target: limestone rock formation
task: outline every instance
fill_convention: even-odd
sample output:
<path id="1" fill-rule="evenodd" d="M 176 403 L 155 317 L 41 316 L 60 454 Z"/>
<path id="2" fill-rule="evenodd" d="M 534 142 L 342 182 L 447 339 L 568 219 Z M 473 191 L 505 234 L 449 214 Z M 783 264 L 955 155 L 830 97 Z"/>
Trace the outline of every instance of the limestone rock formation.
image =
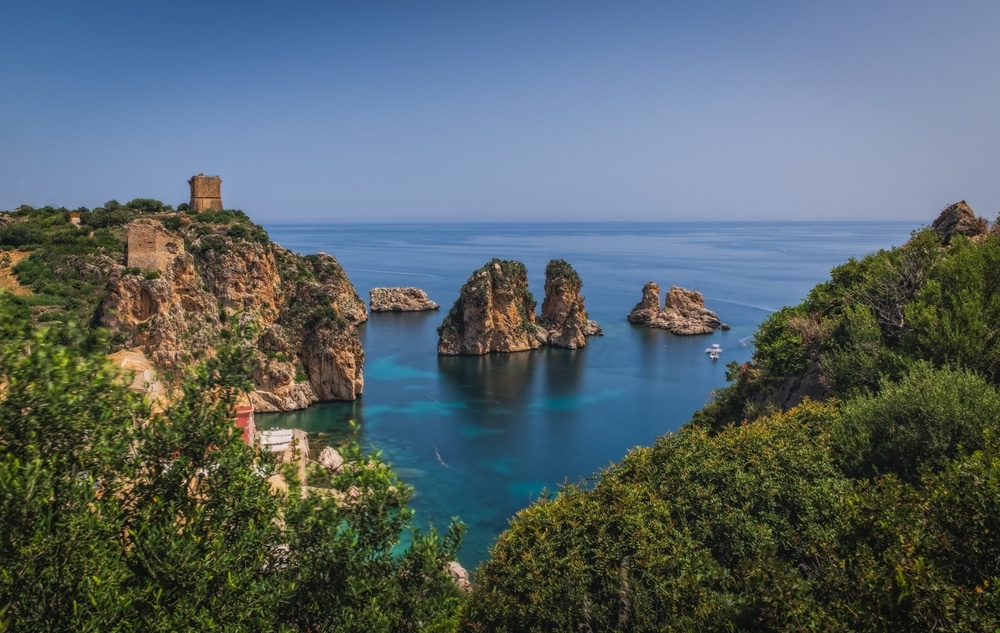
<path id="1" fill-rule="evenodd" d="M 429 311 L 439 309 L 439 304 L 430 300 L 423 290 L 413 287 L 401 287 L 383 288 L 371 288 L 369 305 L 372 312 L 396 312 Z"/>
<path id="2" fill-rule="evenodd" d="M 470 581 L 468 572 L 461 564 L 456 561 L 449 561 L 445 566 L 445 571 L 452 579 L 458 589 L 464 592 L 469 592 L 473 589 Z"/>
<path id="3" fill-rule="evenodd" d="M 367 309 L 334 257 L 324 254 L 302 257 L 254 235 L 241 224 L 236 232 L 230 226 L 201 223 L 195 214 L 193 221 L 177 221 L 167 230 L 161 219 L 148 217 L 131 222 L 126 228 L 128 235 L 126 261 L 110 269 L 107 291 L 95 317 L 98 323 L 110 329 L 113 345 L 141 350 L 157 369 L 169 377 L 178 375 L 193 362 L 212 356 L 219 344 L 235 345 L 248 351 L 255 389 L 249 396 L 256 411 L 287 411 L 305 407 L 318 400 L 353 400 L 363 392 L 363 354 L 355 325 L 367 319 Z"/>
<path id="4" fill-rule="evenodd" d="M 481 355 L 493 352 L 512 352 L 536 349 L 542 345 L 540 331 L 536 323 L 536 301 L 529 290 L 526 269 L 522 262 L 494 259 L 473 273 L 461 289 L 459 296 L 438 330 L 439 338 L 437 350 L 440 355 Z"/>
<path id="5" fill-rule="evenodd" d="M 586 345 L 586 336 L 603 335 L 597 322 L 589 319 L 584 304 L 584 299 L 580 294 L 582 281 L 571 265 L 561 259 L 555 259 L 550 261 L 546 268 L 545 295 L 542 305 L 539 323 L 545 334 L 545 341 L 548 345 L 571 349 L 575 349 Z"/>
<path id="6" fill-rule="evenodd" d="M 317 461 L 322 467 L 332 473 L 339 472 L 346 462 L 336 449 L 331 446 L 328 446 L 323 448 L 318 456 Z"/>
<path id="7" fill-rule="evenodd" d="M 988 222 L 983 218 L 978 217 L 964 200 L 953 204 L 944 209 L 930 226 L 943 236 L 946 245 L 954 235 L 962 235 L 973 238 L 987 234 Z"/>
<path id="8" fill-rule="evenodd" d="M 649 327 L 665 329 L 676 335 L 710 334 L 716 329 L 729 329 L 727 325 L 721 322 L 715 312 L 705 308 L 703 295 L 699 292 L 673 286 L 666 295 L 664 306 L 660 307 L 660 288 L 655 282 L 651 281 L 644 285 L 642 298 L 628 315 L 628 320 L 632 323 Z"/>
<path id="9" fill-rule="evenodd" d="M 546 269 L 545 295 L 540 319 L 535 314 L 536 301 L 528 288 L 527 271 L 521 262 L 494 259 L 473 274 L 462 288 L 459 297 L 439 329 L 438 353 L 442 355 L 480 355 L 492 352 L 507 352 L 531 350 L 546 345 L 575 349 L 584 346 L 586 337 L 603 334 L 598 324 L 588 318 L 580 292 L 582 283 L 574 268 L 562 260 L 551 260 Z"/>

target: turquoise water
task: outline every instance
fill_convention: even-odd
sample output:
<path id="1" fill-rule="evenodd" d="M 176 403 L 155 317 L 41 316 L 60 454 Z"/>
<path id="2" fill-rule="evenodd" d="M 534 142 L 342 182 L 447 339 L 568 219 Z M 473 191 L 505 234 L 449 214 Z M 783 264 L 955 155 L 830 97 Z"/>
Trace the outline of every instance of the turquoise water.
<path id="1" fill-rule="evenodd" d="M 315 441 L 335 441 L 347 432 L 349 419 L 360 423 L 363 444 L 381 449 L 403 479 L 414 486 L 418 524 L 445 527 L 451 517 L 458 516 L 469 526 L 459 559 L 470 570 L 487 556 L 489 547 L 513 515 L 543 492 L 587 477 L 623 457 L 631 449 L 677 429 L 725 383 L 725 363 L 751 359 L 753 332 L 770 311 L 798 303 L 815 284 L 828 279 L 829 268 L 855 257 L 904 243 L 919 223 L 723 223 L 267 225 L 272 240 L 303 255 L 322 251 L 336 256 L 363 298 L 376 286 L 419 286 L 443 307 L 437 313 L 374 314 L 359 330 L 366 356 L 364 396 L 354 403 L 322 403 L 299 413 L 259 415 L 260 425 L 300 428 L 316 434 Z M 470 273 L 494 257 L 525 262 L 531 288 L 540 305 L 544 292 L 544 269 L 550 258 L 564 258 L 581 274 L 588 313 L 601 324 L 606 336 L 591 339 L 582 350 L 551 349 L 481 357 L 437 357 L 437 328 Z M 699 290 L 731 331 L 696 337 L 678 337 L 662 331 L 631 326 L 625 319 L 647 281 L 656 280 L 664 291 L 673 285 Z M 720 363 L 709 361 L 704 349 L 717 342 L 725 349 Z"/>

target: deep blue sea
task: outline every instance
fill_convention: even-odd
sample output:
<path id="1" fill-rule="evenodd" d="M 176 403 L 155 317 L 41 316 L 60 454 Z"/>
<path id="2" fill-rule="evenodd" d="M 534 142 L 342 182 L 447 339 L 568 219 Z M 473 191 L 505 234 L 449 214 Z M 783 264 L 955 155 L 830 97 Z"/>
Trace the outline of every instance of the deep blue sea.
<path id="1" fill-rule="evenodd" d="M 516 512 L 561 483 L 579 481 L 620 460 L 631 449 L 677 429 L 725 383 L 725 363 L 751 359 L 753 331 L 771 311 L 800 302 L 814 285 L 829 278 L 829 269 L 849 259 L 904 243 L 921 223 L 600 223 L 267 225 L 272 240 L 300 254 L 323 252 L 336 256 L 364 300 L 373 286 L 418 286 L 442 306 L 438 312 L 373 315 L 359 330 L 366 357 L 364 397 L 353 403 L 323 403 L 297 413 L 259 415 L 259 425 L 300 428 L 316 434 L 314 442 L 334 442 L 345 435 L 349 419 L 360 424 L 363 445 L 379 448 L 403 479 L 413 486 L 418 525 L 445 528 L 450 517 L 459 516 L 468 527 L 459 560 L 471 570 L 488 555 L 488 549 Z M 528 267 L 530 288 L 541 305 L 546 262 L 555 257 L 567 260 L 581 275 L 588 314 L 601 324 L 605 336 L 588 339 L 587 347 L 576 351 L 553 349 L 478 357 L 437 357 L 436 330 L 470 274 L 494 257 L 522 261 Z M 731 330 L 703 336 L 681 337 L 629 324 L 624 317 L 639 300 L 643 284 L 658 281 L 664 294 L 672 284 L 699 291 Z M 711 362 L 704 351 L 713 342 L 725 349 L 720 362 Z"/>

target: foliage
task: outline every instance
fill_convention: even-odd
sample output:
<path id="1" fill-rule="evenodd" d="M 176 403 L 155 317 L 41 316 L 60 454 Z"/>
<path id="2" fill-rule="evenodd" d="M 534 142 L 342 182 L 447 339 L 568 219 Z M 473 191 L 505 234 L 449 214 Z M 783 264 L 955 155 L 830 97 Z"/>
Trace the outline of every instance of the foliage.
<path id="1" fill-rule="evenodd" d="M 562 259 L 551 259 L 546 267 L 546 278 L 551 278 L 559 280 L 578 290 L 582 287 L 582 281 L 578 273 L 569 263 Z"/>
<path id="2" fill-rule="evenodd" d="M 876 631 L 997 630 L 1000 625 L 997 585 L 1000 566 L 1000 409 L 997 323 L 1000 319 L 1000 237 L 973 241 L 955 236 L 946 247 L 936 232 L 916 231 L 907 245 L 840 265 L 798 305 L 775 312 L 757 329 L 753 362 L 728 365 L 728 385 L 678 433 L 634 451 L 586 485 L 571 486 L 519 513 L 477 573 L 477 588 L 462 613 L 461 631 L 871 630 Z M 829 398 L 824 405 L 807 400 L 795 407 L 789 395 L 806 375 L 817 375 Z"/>
<path id="3" fill-rule="evenodd" d="M 13 214 L 15 221 L 0 230 L 0 243 L 15 245 L 32 251 L 30 256 L 20 261 L 13 270 L 19 282 L 31 289 L 34 295 L 23 300 L 30 305 L 47 307 L 38 317 L 48 320 L 88 322 L 95 309 L 107 281 L 108 268 L 105 264 L 107 257 L 117 262 L 124 254 L 124 243 L 121 237 L 107 228 L 95 228 L 106 224 L 92 221 L 94 215 L 104 213 L 104 208 L 91 212 L 81 209 L 81 224 L 78 228 L 69 222 L 69 210 L 63 209 L 21 207 Z M 106 204 L 112 209 L 111 213 L 130 213 L 112 201 Z"/>
<path id="4" fill-rule="evenodd" d="M 916 481 L 923 470 L 940 470 L 950 459 L 982 449 L 985 430 L 998 427 L 1000 420 L 1000 394 L 980 376 L 966 370 L 934 369 L 928 362 L 919 362 L 898 382 L 885 381 L 877 395 L 859 397 L 844 404 L 842 414 L 832 429 L 841 452 L 840 461 L 846 473 L 856 477 L 871 476 L 882 473 L 893 473 L 906 481 Z"/>
<path id="5" fill-rule="evenodd" d="M 192 630 L 312 630 L 375 631 L 418 630 L 420 623 L 451 622 L 462 597 L 441 568 L 455 554 L 462 528 L 454 524 L 447 534 L 414 534 L 413 544 L 394 556 L 401 532 L 407 530 L 411 513 L 405 506 L 410 492 L 378 458 L 349 445 L 344 451 L 354 465 L 333 478 L 339 496 L 273 492 L 266 476 L 275 470 L 267 455 L 253 452 L 232 431 L 231 412 L 235 394 L 246 386 L 245 359 L 225 349 L 189 377 L 178 400 L 161 414 L 152 413 L 97 356 L 80 351 L 80 335 L 70 328 L 33 330 L 25 310 L 0 295 L 0 526 L 0 630 L 163 631 Z"/>
<path id="6" fill-rule="evenodd" d="M 786 575 L 814 563 L 821 544 L 833 537 L 839 500 L 851 484 L 838 474 L 826 449 L 826 438 L 816 423 L 836 414 L 829 406 L 809 405 L 717 436 L 693 426 L 659 440 L 653 448 L 633 450 L 621 464 L 603 472 L 594 487 L 573 486 L 519 513 L 477 573 L 477 588 L 463 615 L 463 631 L 728 630 L 732 622 L 754 622 L 763 617 L 761 598 L 748 585 L 761 572 Z"/>

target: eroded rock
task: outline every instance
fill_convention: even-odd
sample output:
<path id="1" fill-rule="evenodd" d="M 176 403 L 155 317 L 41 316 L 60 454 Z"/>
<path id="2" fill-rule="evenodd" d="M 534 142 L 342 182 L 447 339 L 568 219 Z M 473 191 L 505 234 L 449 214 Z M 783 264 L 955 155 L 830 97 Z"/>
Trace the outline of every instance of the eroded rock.
<path id="1" fill-rule="evenodd" d="M 512 352 L 536 349 L 542 345 L 535 314 L 536 302 L 528 288 L 526 267 L 520 262 L 494 259 L 473 273 L 462 287 L 458 298 L 438 329 L 439 339 L 437 350 L 440 355 L 481 355 L 493 352 Z"/>
<path id="2" fill-rule="evenodd" d="M 930 226 L 943 236 L 945 245 L 949 243 L 953 236 L 962 235 L 972 238 L 986 235 L 988 231 L 988 223 L 986 219 L 978 217 L 964 200 L 953 204 L 944 209 Z"/>
<path id="3" fill-rule="evenodd" d="M 650 281 L 642 289 L 643 296 L 626 318 L 632 323 L 649 327 L 665 329 L 676 335 L 710 334 L 716 329 L 729 329 L 727 325 L 721 322 L 716 314 L 704 306 L 704 298 L 700 292 L 674 286 L 668 291 L 663 307 L 660 307 L 660 288 L 656 282 Z"/>
<path id="4" fill-rule="evenodd" d="M 430 300 L 423 290 L 413 287 L 392 287 L 390 288 L 374 288 L 370 290 L 370 300 L 369 305 L 372 312 L 398 312 L 429 311 L 439 309 L 439 304 Z"/>
<path id="5" fill-rule="evenodd" d="M 585 346 L 586 337 L 603 334 L 598 324 L 588 318 L 584 303 L 584 298 L 580 295 L 582 280 L 570 264 L 561 259 L 555 259 L 550 261 L 546 269 L 545 294 L 538 323 L 545 332 L 545 343 L 558 347 L 573 349 Z"/>
<path id="6" fill-rule="evenodd" d="M 301 257 L 266 240 L 249 238 L 250 231 L 230 232 L 229 227 L 200 224 L 181 217 L 169 231 L 158 218 L 143 218 L 128 224 L 128 250 L 125 263 L 111 265 L 106 296 L 98 309 L 97 321 L 110 329 L 121 347 L 141 349 L 155 367 L 169 377 L 177 377 L 192 363 L 213 356 L 218 345 L 235 345 L 250 350 L 254 385 L 250 399 L 256 411 L 286 411 L 303 408 L 319 400 L 353 400 L 363 392 L 363 354 L 355 325 L 367 319 L 367 308 L 334 257 L 323 254 Z"/>

